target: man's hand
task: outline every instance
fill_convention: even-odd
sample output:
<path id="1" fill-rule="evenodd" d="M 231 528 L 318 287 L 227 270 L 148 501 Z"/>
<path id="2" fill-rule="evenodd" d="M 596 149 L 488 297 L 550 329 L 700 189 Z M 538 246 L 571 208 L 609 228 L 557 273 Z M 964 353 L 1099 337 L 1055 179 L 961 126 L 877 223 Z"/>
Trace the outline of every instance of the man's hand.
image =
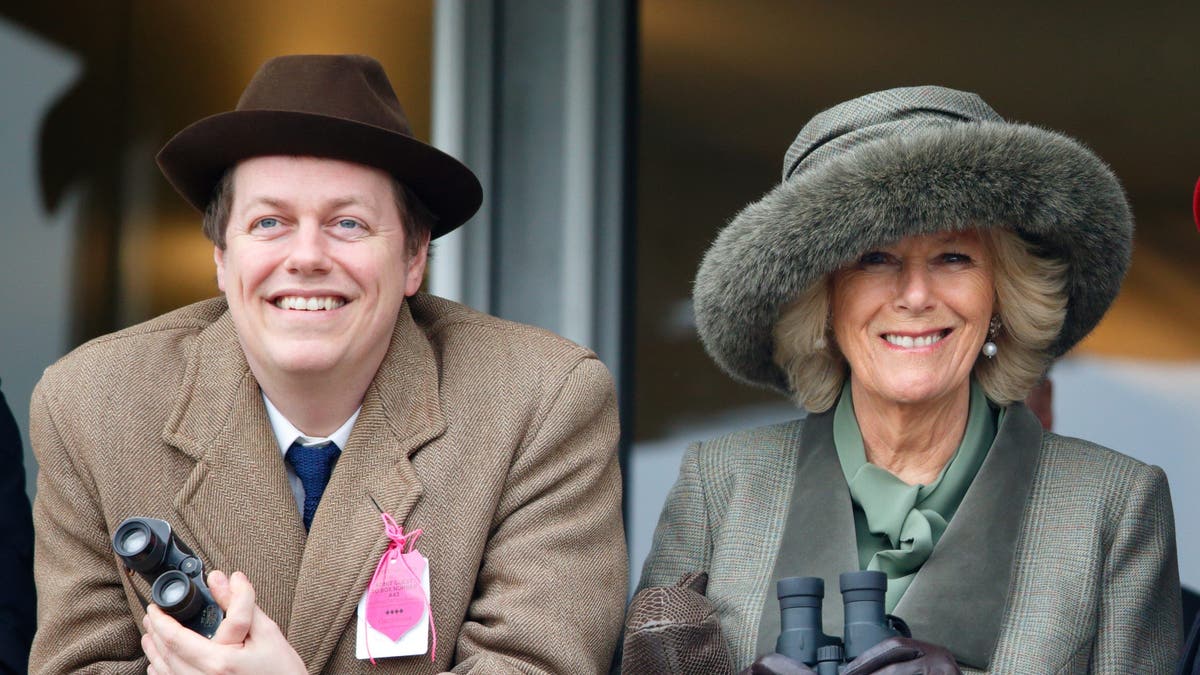
<path id="1" fill-rule="evenodd" d="M 236 571 L 229 577 L 218 570 L 208 575 L 208 585 L 213 597 L 227 614 L 211 641 L 185 628 L 155 605 L 149 605 L 143 624 L 147 632 L 142 638 L 141 645 L 150 662 L 147 675 L 176 675 L 246 673 L 307 673 L 306 668 L 298 655 L 287 642 L 276 623 L 256 605 L 254 590 L 245 574 Z"/>

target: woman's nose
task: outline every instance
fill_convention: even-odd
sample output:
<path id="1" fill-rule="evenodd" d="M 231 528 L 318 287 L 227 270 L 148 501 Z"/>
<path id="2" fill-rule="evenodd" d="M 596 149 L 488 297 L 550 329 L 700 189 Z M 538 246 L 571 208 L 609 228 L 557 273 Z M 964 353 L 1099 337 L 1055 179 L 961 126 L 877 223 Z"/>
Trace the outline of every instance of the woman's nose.
<path id="1" fill-rule="evenodd" d="M 901 269 L 897 282 L 896 304 L 898 308 L 913 312 L 921 312 L 933 307 L 932 279 L 930 272 L 924 265 L 916 265 L 904 264 Z"/>

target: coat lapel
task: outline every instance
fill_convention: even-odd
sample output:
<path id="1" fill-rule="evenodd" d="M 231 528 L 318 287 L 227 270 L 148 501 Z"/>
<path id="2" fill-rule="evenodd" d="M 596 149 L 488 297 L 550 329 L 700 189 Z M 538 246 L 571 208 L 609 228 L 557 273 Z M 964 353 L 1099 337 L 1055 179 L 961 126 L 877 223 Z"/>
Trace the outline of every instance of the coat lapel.
<path id="1" fill-rule="evenodd" d="M 409 458 L 415 451 L 443 433 L 446 426 L 439 399 L 438 374 L 432 348 L 414 321 L 407 303 L 401 308 L 388 353 L 367 393 L 349 441 L 336 466 L 316 514 L 304 548 L 286 636 L 313 673 L 322 670 L 347 629 L 353 635 L 356 608 L 388 543 L 376 503 L 402 526 L 421 497 L 424 489 Z"/>
<path id="2" fill-rule="evenodd" d="M 187 370 L 176 396 L 175 406 L 163 433 L 163 440 L 194 459 L 197 464 L 174 500 L 175 516 L 166 516 L 179 536 L 203 558 L 209 570 L 242 571 L 253 581 L 261 608 L 286 630 L 296 579 L 299 573 L 304 532 L 288 483 L 278 446 L 272 434 L 258 384 L 251 375 L 228 314 L 224 314 L 195 337 Z"/>
<path id="3" fill-rule="evenodd" d="M 894 613 L 907 621 L 915 637 L 947 647 L 963 665 L 986 670 L 997 641 L 1005 612 L 1019 536 L 1040 452 L 1042 430 L 1036 417 L 1022 404 L 1009 405 L 988 455 L 941 539 L 897 605 Z"/>
<path id="4" fill-rule="evenodd" d="M 833 442 L 833 411 L 810 415 L 804 421 L 793 493 L 771 580 L 768 586 L 759 625 L 756 654 L 774 653 L 780 629 L 780 618 L 776 584 L 780 579 L 795 576 L 814 576 L 824 579 L 826 595 L 823 611 L 823 629 L 827 634 L 840 636 L 843 630 L 843 611 L 838 590 L 839 573 L 858 569 L 858 559 L 851 500 Z"/>

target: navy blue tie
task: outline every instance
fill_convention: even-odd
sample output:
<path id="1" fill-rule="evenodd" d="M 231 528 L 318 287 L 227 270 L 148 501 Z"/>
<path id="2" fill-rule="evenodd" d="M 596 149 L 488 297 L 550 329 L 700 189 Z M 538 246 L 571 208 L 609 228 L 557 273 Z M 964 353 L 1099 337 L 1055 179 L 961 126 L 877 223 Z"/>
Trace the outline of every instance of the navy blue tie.
<path id="1" fill-rule="evenodd" d="M 310 529 L 312 521 L 335 464 L 341 452 L 337 445 L 331 441 L 317 445 L 307 446 L 301 444 L 297 441 L 290 446 L 285 456 L 286 461 L 293 467 L 303 486 L 305 494 L 303 509 L 303 521 L 306 531 Z"/>

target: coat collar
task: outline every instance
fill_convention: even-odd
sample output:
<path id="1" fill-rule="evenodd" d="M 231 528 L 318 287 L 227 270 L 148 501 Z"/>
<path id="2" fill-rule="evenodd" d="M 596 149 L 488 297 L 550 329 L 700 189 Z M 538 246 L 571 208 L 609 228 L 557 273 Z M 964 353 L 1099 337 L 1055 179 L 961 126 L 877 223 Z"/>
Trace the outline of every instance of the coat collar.
<path id="1" fill-rule="evenodd" d="M 278 623 L 310 669 L 323 669 L 344 631 L 387 543 L 377 504 L 402 526 L 424 491 L 409 457 L 446 430 L 440 399 L 438 369 L 431 344 L 413 318 L 407 301 L 400 310 L 387 354 L 364 398 L 361 413 L 334 471 L 310 531 L 306 534 L 288 484 L 282 458 L 270 427 L 259 386 L 248 367 L 227 311 L 196 337 L 163 439 L 198 462 L 175 499 L 176 528 L 216 569 L 245 571 L 255 586 L 260 607 Z"/>
<path id="2" fill-rule="evenodd" d="M 1035 416 L 1020 403 L 1008 407 L 988 455 L 942 538 L 896 607 L 895 614 L 907 621 L 915 637 L 947 647 L 963 665 L 986 670 L 1002 625 L 1021 526 L 1040 452 L 1042 430 Z M 775 589 L 777 580 L 790 576 L 818 576 L 825 581 L 826 595 L 823 610 L 823 631 L 839 637 L 843 631 L 843 610 L 837 578 L 841 572 L 859 569 L 852 505 L 832 441 L 832 412 L 808 416 L 802 433 L 795 486 L 781 543 L 760 619 L 757 654 L 773 652 L 779 631 L 779 607 Z"/>

